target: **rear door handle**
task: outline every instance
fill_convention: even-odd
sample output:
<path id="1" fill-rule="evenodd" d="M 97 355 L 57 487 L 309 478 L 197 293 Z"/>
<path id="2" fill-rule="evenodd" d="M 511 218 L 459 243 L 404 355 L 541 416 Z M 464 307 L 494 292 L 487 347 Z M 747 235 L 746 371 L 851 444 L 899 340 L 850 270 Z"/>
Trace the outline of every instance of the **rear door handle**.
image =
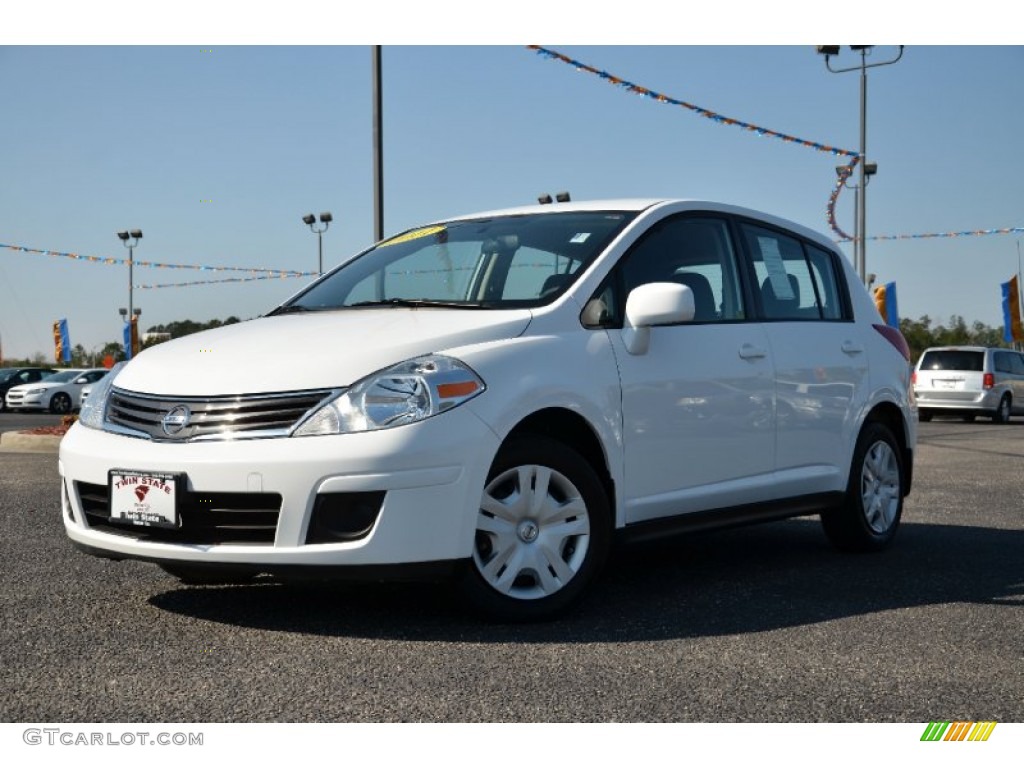
<path id="1" fill-rule="evenodd" d="M 759 359 L 767 356 L 767 352 L 764 348 L 758 347 L 748 343 L 744 343 L 739 350 L 739 356 L 744 359 Z"/>
<path id="2" fill-rule="evenodd" d="M 852 355 L 855 354 L 859 354 L 863 352 L 863 347 L 849 340 L 845 340 L 841 345 L 841 349 L 844 353 Z"/>

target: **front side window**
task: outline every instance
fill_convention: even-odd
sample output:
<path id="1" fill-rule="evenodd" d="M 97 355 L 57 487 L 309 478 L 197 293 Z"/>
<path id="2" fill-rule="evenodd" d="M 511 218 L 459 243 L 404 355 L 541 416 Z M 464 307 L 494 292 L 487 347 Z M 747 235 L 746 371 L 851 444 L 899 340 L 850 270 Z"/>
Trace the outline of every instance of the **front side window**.
<path id="1" fill-rule="evenodd" d="M 617 273 L 599 292 L 595 299 L 610 307 L 608 321 L 620 324 L 626 296 L 635 288 L 648 283 L 661 282 L 677 283 L 688 286 L 693 291 L 695 312 L 693 322 L 702 323 L 743 320 L 746 316 L 737 274 L 735 255 L 726 222 L 720 218 L 680 216 L 657 223 L 624 257 L 616 269 Z M 615 296 L 614 285 L 621 285 L 622 298 Z"/>
<path id="2" fill-rule="evenodd" d="M 636 214 L 622 211 L 547 212 L 442 223 L 410 231 L 382 242 L 326 276 L 273 313 L 338 309 L 352 307 L 408 304 L 484 308 L 534 307 L 544 305 L 561 295 Z"/>

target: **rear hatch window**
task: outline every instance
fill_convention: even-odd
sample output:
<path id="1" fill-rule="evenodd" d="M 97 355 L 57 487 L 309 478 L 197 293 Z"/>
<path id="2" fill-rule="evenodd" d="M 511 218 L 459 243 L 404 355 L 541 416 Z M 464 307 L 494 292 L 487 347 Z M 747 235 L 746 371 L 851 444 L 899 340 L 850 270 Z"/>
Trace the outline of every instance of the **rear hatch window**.
<path id="1" fill-rule="evenodd" d="M 972 372 L 983 372 L 984 352 L 980 351 L 958 350 L 936 350 L 925 352 L 919 367 L 919 371 L 949 371 Z"/>

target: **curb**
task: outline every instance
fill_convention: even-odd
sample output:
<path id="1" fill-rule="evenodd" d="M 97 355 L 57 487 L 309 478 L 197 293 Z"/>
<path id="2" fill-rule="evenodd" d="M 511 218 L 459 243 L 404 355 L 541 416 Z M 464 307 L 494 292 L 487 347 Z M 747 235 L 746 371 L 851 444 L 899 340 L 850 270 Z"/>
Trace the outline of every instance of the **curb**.
<path id="1" fill-rule="evenodd" d="M 0 434 L 0 451 L 23 452 L 57 453 L 62 436 L 29 434 L 25 432 L 12 431 Z"/>

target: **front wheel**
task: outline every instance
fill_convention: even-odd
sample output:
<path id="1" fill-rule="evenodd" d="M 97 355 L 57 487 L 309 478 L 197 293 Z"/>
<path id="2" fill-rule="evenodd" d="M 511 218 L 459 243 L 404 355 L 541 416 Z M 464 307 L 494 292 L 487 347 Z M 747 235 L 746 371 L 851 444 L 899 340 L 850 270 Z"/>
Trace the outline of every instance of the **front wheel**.
<path id="1" fill-rule="evenodd" d="M 876 551 L 885 548 L 895 536 L 901 518 L 903 502 L 903 461 L 900 446 L 887 426 L 877 422 L 868 422 L 862 429 L 857 441 L 844 501 L 841 505 L 822 514 L 821 518 L 826 535 L 837 548 L 847 551 Z"/>
<path id="2" fill-rule="evenodd" d="M 71 397 L 65 393 L 56 393 L 50 401 L 50 412 L 56 414 L 66 414 L 71 412 Z"/>
<path id="3" fill-rule="evenodd" d="M 548 619 L 566 608 L 581 595 L 606 561 L 611 539 L 611 518 L 607 493 L 594 468 L 578 452 L 563 444 L 544 437 L 513 438 L 500 450 L 490 470 L 477 515 L 473 554 L 460 579 L 461 590 L 472 606 L 489 617 L 504 621 L 526 621 Z"/>

